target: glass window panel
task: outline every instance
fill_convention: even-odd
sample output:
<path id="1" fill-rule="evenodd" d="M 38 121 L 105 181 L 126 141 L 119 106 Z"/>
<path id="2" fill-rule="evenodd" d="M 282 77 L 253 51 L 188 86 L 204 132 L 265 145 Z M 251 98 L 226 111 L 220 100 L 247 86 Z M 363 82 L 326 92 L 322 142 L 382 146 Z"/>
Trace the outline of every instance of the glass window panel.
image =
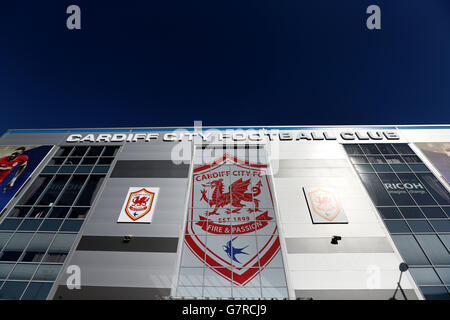
<path id="1" fill-rule="evenodd" d="M 443 267 L 441 268 L 436 268 L 436 270 L 439 275 L 444 282 L 444 284 L 449 285 L 450 283 L 450 267 Z"/>
<path id="2" fill-rule="evenodd" d="M 103 149 L 103 147 L 98 146 L 94 146 L 93 148 L 92 146 L 87 154 L 87 156 L 98 156 L 102 153 Z"/>
<path id="3" fill-rule="evenodd" d="M 438 204 L 445 205 L 450 205 L 450 196 L 449 194 L 442 185 L 439 181 L 433 174 L 429 173 L 417 173 L 417 175 L 423 184 L 426 188 L 431 194 L 438 203 Z"/>
<path id="4" fill-rule="evenodd" d="M 20 298 L 28 283 L 29 282 L 17 281 L 6 281 L 0 291 L 0 299 L 17 300 Z"/>
<path id="5" fill-rule="evenodd" d="M 89 210 L 89 208 L 72 208 L 71 212 L 70 213 L 69 218 L 79 219 L 83 219 L 86 217 Z"/>
<path id="6" fill-rule="evenodd" d="M 82 158 L 80 157 L 70 157 L 66 160 L 65 165 L 78 165 L 81 161 Z"/>
<path id="7" fill-rule="evenodd" d="M 7 242 L 10 238 L 13 233 L 11 232 L 0 232 L 0 251 L 5 246 Z"/>
<path id="8" fill-rule="evenodd" d="M 411 266 L 416 265 L 429 265 L 429 262 L 416 240 L 412 235 L 392 235 L 392 239 L 393 239 L 399 251 L 406 263 Z"/>
<path id="9" fill-rule="evenodd" d="M 413 232 L 417 233 L 424 232 L 422 233 L 427 233 L 434 232 L 434 231 L 429 223 L 425 220 L 407 220 L 408 224 L 412 230 Z"/>
<path id="10" fill-rule="evenodd" d="M 46 256 L 44 259 L 45 262 L 64 262 L 65 259 L 70 250 L 71 247 L 76 237 L 76 234 L 58 234 L 50 247 Z"/>
<path id="11" fill-rule="evenodd" d="M 419 285 L 441 285 L 442 283 L 433 268 L 410 268 L 409 270 L 414 278 L 415 282 Z"/>
<path id="12" fill-rule="evenodd" d="M 30 212 L 28 216 L 30 218 L 45 218 L 48 213 L 50 209 L 49 207 L 34 207 Z"/>
<path id="13" fill-rule="evenodd" d="M 403 154 L 414 155 L 414 153 L 412 149 L 407 145 L 409 144 L 393 144 L 393 146 L 397 151 L 399 154 Z"/>
<path id="14" fill-rule="evenodd" d="M 76 168 L 76 166 L 69 166 L 65 165 L 59 168 L 61 169 L 57 172 L 60 173 L 65 174 L 69 174 L 74 172 Z"/>
<path id="15" fill-rule="evenodd" d="M 74 220 L 68 219 L 66 220 L 65 220 L 60 230 L 62 232 L 77 232 L 80 230 L 83 223 L 83 220 Z"/>
<path id="16" fill-rule="evenodd" d="M 106 173 L 108 172 L 110 167 L 108 166 L 95 166 L 92 172 L 93 173 Z"/>
<path id="17" fill-rule="evenodd" d="M 68 253 L 77 235 L 75 234 L 57 234 L 51 246 L 50 247 L 49 252 L 63 252 Z"/>
<path id="18" fill-rule="evenodd" d="M 48 174 L 52 174 L 57 173 L 60 167 L 58 166 L 46 166 L 42 171 L 42 173 Z"/>
<path id="19" fill-rule="evenodd" d="M 17 261 L 20 257 L 22 253 L 22 251 L 15 251 L 10 250 L 0 253 L 0 261 Z"/>
<path id="20" fill-rule="evenodd" d="M 87 165 L 91 165 L 96 163 L 97 162 L 97 158 L 93 158 L 91 157 L 89 158 L 87 157 L 83 159 L 82 164 Z"/>
<path id="21" fill-rule="evenodd" d="M 420 289 L 426 300 L 446 300 L 450 299 L 450 296 L 444 286 L 421 286 Z"/>
<path id="22" fill-rule="evenodd" d="M 55 155 L 56 156 L 65 157 L 69 155 L 73 148 L 74 147 L 60 147 L 57 151 Z"/>
<path id="23" fill-rule="evenodd" d="M 45 252 L 54 238 L 54 234 L 52 233 L 36 233 L 33 238 L 29 244 L 26 250 Z"/>
<path id="24" fill-rule="evenodd" d="M 403 219 L 399 211 L 396 207 L 379 207 L 377 208 L 384 220 L 385 219 Z"/>
<path id="25" fill-rule="evenodd" d="M 57 175 L 50 185 L 39 202 L 40 205 L 49 205 L 53 204 L 56 200 L 58 196 L 63 189 L 69 178 L 69 176 L 61 175 Z"/>
<path id="26" fill-rule="evenodd" d="M 31 186 L 21 198 L 18 204 L 33 205 L 50 182 L 52 177 L 50 176 L 39 176 L 33 183 Z"/>
<path id="27" fill-rule="evenodd" d="M 401 183 L 401 182 L 394 173 L 380 173 L 379 176 L 389 194 L 393 199 L 396 204 L 400 206 L 413 205 L 415 204 L 413 200 L 407 191 L 407 185 Z"/>
<path id="28" fill-rule="evenodd" d="M 406 173 L 398 173 L 398 176 L 410 195 L 414 198 L 418 205 L 437 205 L 433 199 L 427 191 L 420 181 L 414 174 Z"/>
<path id="29" fill-rule="evenodd" d="M 70 208 L 71 207 L 53 207 L 53 208 L 49 215 L 48 214 L 48 218 L 65 218 Z"/>
<path id="30" fill-rule="evenodd" d="M 82 192 L 77 201 L 76 205 L 79 206 L 88 206 L 92 205 L 93 200 L 95 197 L 104 179 L 104 176 L 90 176 Z"/>
<path id="31" fill-rule="evenodd" d="M 64 190 L 62 194 L 57 203 L 57 205 L 72 205 L 83 186 L 88 176 L 86 175 L 76 175 L 71 178 L 71 179 L 67 185 L 66 185 Z"/>
<path id="32" fill-rule="evenodd" d="M 286 281 L 284 269 L 280 268 L 265 268 L 261 273 L 260 275 L 261 279 L 261 286 L 266 287 L 286 287 Z"/>
<path id="33" fill-rule="evenodd" d="M 31 209 L 28 207 L 14 207 L 16 208 L 12 209 L 9 215 L 9 217 L 25 217 L 28 212 Z"/>
<path id="34" fill-rule="evenodd" d="M 385 158 L 387 162 L 387 163 L 392 164 L 403 164 L 404 162 L 402 158 L 400 157 L 402 156 L 385 156 Z"/>
<path id="35" fill-rule="evenodd" d="M 65 158 L 63 157 L 58 158 L 54 157 L 56 158 L 52 158 L 49 163 L 51 165 L 60 165 L 64 162 Z"/>
<path id="36" fill-rule="evenodd" d="M 54 165 L 49 165 L 45 167 L 42 171 L 43 174 L 53 174 L 57 173 L 60 168 L 60 166 Z"/>
<path id="37" fill-rule="evenodd" d="M 411 172 L 410 168 L 405 164 L 391 164 L 391 168 L 392 168 L 394 172 L 400 172 L 398 173 L 407 172 Z"/>
<path id="38" fill-rule="evenodd" d="M 15 219 L 5 219 L 0 225 L 0 230 L 9 230 L 13 231 L 16 230 L 19 225 L 22 221 L 22 219 L 17 219 L 13 218 Z"/>
<path id="39" fill-rule="evenodd" d="M 44 259 L 44 262 L 63 263 L 65 260 L 67 256 L 67 253 L 58 253 L 50 252 L 48 253 L 47 253 Z"/>
<path id="40" fill-rule="evenodd" d="M 399 208 L 403 216 L 407 219 L 422 219 L 426 218 L 424 216 L 418 207 L 401 207 Z"/>
<path id="41" fill-rule="evenodd" d="M 63 221 L 63 219 L 45 219 L 41 226 L 40 225 L 39 231 L 58 231 L 59 228 Z"/>
<path id="42" fill-rule="evenodd" d="M 360 148 L 357 144 L 343 144 L 344 148 L 348 154 L 363 154 L 362 150 Z"/>
<path id="43" fill-rule="evenodd" d="M 119 148 L 120 147 L 106 147 L 103 153 L 103 156 L 115 156 Z"/>
<path id="44" fill-rule="evenodd" d="M 376 164 L 386 164 L 387 162 L 384 158 L 384 157 L 380 155 L 381 156 L 367 156 L 367 158 L 369 162 L 369 163 Z"/>
<path id="45" fill-rule="evenodd" d="M 376 144 L 376 145 L 382 154 L 397 154 L 396 150 L 395 150 L 391 144 Z"/>
<path id="46" fill-rule="evenodd" d="M 416 237 L 424 251 L 434 264 L 439 265 L 450 265 L 450 256 L 449 252 L 442 243 L 436 235 L 417 235 Z"/>
<path id="47" fill-rule="evenodd" d="M 430 221 L 434 228 L 437 232 L 450 232 L 450 220 L 446 219 L 447 220 L 432 220 Z"/>
<path id="48" fill-rule="evenodd" d="M 84 156 L 84 155 L 88 148 L 87 146 L 77 146 L 71 154 L 72 157 L 80 157 Z"/>
<path id="49" fill-rule="evenodd" d="M 447 248 L 447 250 L 449 250 L 450 252 L 450 235 L 444 234 L 439 234 L 439 236 Z"/>
<path id="50" fill-rule="evenodd" d="M 22 300 L 45 300 L 47 297 L 52 287 L 52 283 L 38 282 L 31 282 L 24 294 L 22 298 Z"/>
<path id="51" fill-rule="evenodd" d="M 78 166 L 75 172 L 76 173 L 90 173 L 93 167 L 94 166 L 90 166 L 83 165 L 79 166 Z"/>
<path id="52" fill-rule="evenodd" d="M 387 164 L 372 164 L 373 168 L 374 168 L 375 172 L 382 173 L 388 173 L 392 172 L 392 168 Z"/>
<path id="53" fill-rule="evenodd" d="M 413 172 L 427 172 L 431 171 L 425 166 L 427 165 L 421 164 L 409 164 L 409 166 Z"/>
<path id="54" fill-rule="evenodd" d="M 390 233 L 411 233 L 411 231 L 405 221 L 401 220 L 386 220 L 385 222 L 388 229 Z"/>
<path id="55" fill-rule="evenodd" d="M 61 265 L 49 265 L 43 264 L 39 266 L 39 268 L 33 278 L 33 280 L 37 280 L 52 281 L 56 280 L 57 277 L 61 268 Z"/>
<path id="56" fill-rule="evenodd" d="M 41 252 L 27 251 L 22 258 L 21 261 L 26 262 L 40 262 L 43 258 L 45 254 L 46 253 Z"/>
<path id="57" fill-rule="evenodd" d="M 382 183 L 375 174 L 360 174 L 361 179 L 374 203 L 377 206 L 392 206 L 393 202 L 389 196 Z"/>
<path id="58" fill-rule="evenodd" d="M 421 207 L 422 212 L 424 213 L 427 218 L 432 219 L 442 218 L 446 218 L 446 216 L 442 210 L 438 207 L 437 206 L 435 207 Z"/>
<path id="59" fill-rule="evenodd" d="M 442 207 L 442 209 L 446 214 L 450 219 L 450 207 Z"/>
<path id="60" fill-rule="evenodd" d="M 17 264 L 12 272 L 9 277 L 10 280 L 30 280 L 36 270 L 38 265 L 36 264 Z"/>
<path id="61" fill-rule="evenodd" d="M 422 162 L 418 156 L 412 155 L 403 155 L 402 157 L 405 162 L 411 164 L 422 164 Z"/>
<path id="62" fill-rule="evenodd" d="M 373 172 L 373 169 L 370 164 L 363 164 L 359 165 L 354 165 L 355 169 L 360 173 L 369 173 Z"/>
<path id="63" fill-rule="evenodd" d="M 5 279 L 7 278 L 9 274 L 12 270 L 15 265 L 14 263 L 0 263 L 0 279 Z"/>
<path id="64" fill-rule="evenodd" d="M 365 154 L 380 154 L 380 152 L 376 146 L 377 145 L 371 144 L 360 144 L 360 148 L 362 149 Z"/>
<path id="65" fill-rule="evenodd" d="M 41 261 L 54 237 L 54 234 L 46 233 L 37 233 L 33 238 L 28 246 L 22 261 L 31 262 L 37 262 Z"/>
<path id="66" fill-rule="evenodd" d="M 349 157 L 352 163 L 355 164 L 363 164 L 368 163 L 368 161 L 366 157 L 364 156 L 351 156 Z"/>
<path id="67" fill-rule="evenodd" d="M 18 230 L 25 231 L 34 231 L 38 229 L 43 220 L 44 219 L 24 219 Z"/>
<path id="68" fill-rule="evenodd" d="M 25 233 L 15 233 L 10 240 L 6 246 L 4 250 L 19 251 L 20 251 L 24 250 L 33 235 L 33 233 L 23 232 Z"/>
<path id="69" fill-rule="evenodd" d="M 106 157 L 102 157 L 101 159 L 100 157 L 98 164 L 101 165 L 110 165 L 112 162 L 114 158 Z"/>

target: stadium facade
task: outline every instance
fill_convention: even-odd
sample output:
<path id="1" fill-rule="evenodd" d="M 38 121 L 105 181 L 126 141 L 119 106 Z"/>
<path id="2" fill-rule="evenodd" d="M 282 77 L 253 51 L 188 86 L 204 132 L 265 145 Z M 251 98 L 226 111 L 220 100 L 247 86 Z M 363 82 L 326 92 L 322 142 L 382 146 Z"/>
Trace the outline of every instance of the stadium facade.
<path id="1" fill-rule="evenodd" d="M 67 129 L 53 130 L 9 130 L 0 139 L 0 299 L 178 299 L 201 298 L 246 299 L 391 299 L 394 295 L 398 299 L 450 299 L 450 125 L 431 126 L 305 127 L 233 127 Z M 404 262 L 410 268 L 401 274 L 398 266 Z"/>

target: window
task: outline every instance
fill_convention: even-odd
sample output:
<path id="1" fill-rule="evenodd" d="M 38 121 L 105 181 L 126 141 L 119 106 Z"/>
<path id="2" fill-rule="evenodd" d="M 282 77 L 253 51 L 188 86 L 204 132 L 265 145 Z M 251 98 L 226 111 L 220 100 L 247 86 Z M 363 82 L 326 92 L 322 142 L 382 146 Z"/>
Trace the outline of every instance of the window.
<path id="1" fill-rule="evenodd" d="M 393 239 L 402 256 L 406 263 L 412 266 L 417 265 L 429 265 L 430 263 L 423 252 L 415 238 L 411 235 L 392 235 L 392 239 Z"/>
<path id="2" fill-rule="evenodd" d="M 376 206 L 389 206 L 393 205 L 393 201 L 392 201 L 383 185 L 379 179 L 375 174 L 360 174 L 361 179 L 373 201 Z"/>
<path id="3" fill-rule="evenodd" d="M 10 210 L 0 225 L 0 299 L 46 299 L 70 251 L 99 190 L 119 148 L 115 146 L 110 147 L 96 146 L 68 146 L 59 148 L 49 163 L 34 180 L 18 201 L 18 205 Z"/>
<path id="4" fill-rule="evenodd" d="M 194 169 L 192 176 L 190 197 L 192 206 L 187 210 L 186 229 L 179 272 L 179 278 L 175 294 L 180 297 L 235 298 L 243 297 L 264 298 L 288 298 L 284 266 L 280 251 L 276 249 L 278 245 L 277 223 L 274 206 L 270 193 L 272 186 L 271 176 L 267 174 L 268 170 L 264 149 L 240 148 L 232 150 L 225 150 L 221 148 L 199 148 L 194 151 Z M 199 195 L 204 194 L 205 198 L 210 198 L 214 188 L 228 190 L 233 183 L 246 190 L 258 189 L 257 201 L 242 202 L 243 207 L 233 206 L 232 199 L 234 188 L 227 204 L 217 210 Z M 200 181 L 195 177 L 201 177 L 206 169 L 214 173 L 205 181 Z M 241 248 L 243 253 L 233 255 L 233 248 Z M 236 173 L 244 173 L 243 169 L 248 175 L 239 177 Z M 208 220 L 208 226 L 202 223 L 206 216 Z M 208 216 L 205 212 L 215 212 Z M 211 186 L 207 188 L 206 181 Z"/>
<path id="5" fill-rule="evenodd" d="M 76 175 L 72 177 L 70 181 L 66 186 L 63 193 L 62 194 L 57 203 L 57 205 L 72 205 L 83 186 L 88 176 L 84 175 Z"/>
<path id="6" fill-rule="evenodd" d="M 77 201 L 77 206 L 90 206 L 98 191 L 105 177 L 101 176 L 91 176 L 87 182 L 86 186 L 85 187 Z"/>
<path id="7" fill-rule="evenodd" d="M 445 188 L 407 144 L 351 144 L 344 146 L 355 169 L 380 214 L 398 249 L 404 260 L 410 267 L 411 272 L 421 291 L 427 299 L 450 299 L 448 283 L 450 260 L 450 195 Z M 366 154 L 367 162 L 358 150 L 362 150 Z"/>

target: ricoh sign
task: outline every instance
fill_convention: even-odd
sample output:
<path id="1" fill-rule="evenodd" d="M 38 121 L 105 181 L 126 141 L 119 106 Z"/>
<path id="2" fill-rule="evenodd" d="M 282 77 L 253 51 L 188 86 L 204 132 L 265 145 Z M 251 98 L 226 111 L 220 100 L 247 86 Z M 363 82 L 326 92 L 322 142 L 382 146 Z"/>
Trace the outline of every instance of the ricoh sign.
<path id="1" fill-rule="evenodd" d="M 401 138 L 396 131 L 379 131 L 375 130 L 361 131 L 340 131 L 338 132 L 334 130 L 326 131 L 282 130 L 224 130 L 226 131 L 213 130 L 189 131 L 180 129 L 169 133 L 150 132 L 148 133 L 114 133 L 88 134 L 84 135 L 80 134 L 72 134 L 67 137 L 66 142 L 71 143 L 100 143 L 141 142 L 150 142 L 154 141 L 173 142 L 190 141 L 210 143 L 215 142 L 225 143 L 226 142 L 259 142 L 282 141 L 354 141 L 369 142 L 398 140 Z"/>

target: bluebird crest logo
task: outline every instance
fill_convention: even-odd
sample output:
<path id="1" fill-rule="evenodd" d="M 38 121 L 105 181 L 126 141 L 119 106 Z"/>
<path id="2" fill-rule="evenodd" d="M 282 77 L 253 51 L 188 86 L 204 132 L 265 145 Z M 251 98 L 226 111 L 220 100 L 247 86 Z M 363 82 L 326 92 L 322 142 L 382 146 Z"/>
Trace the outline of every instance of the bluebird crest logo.
<path id="1" fill-rule="evenodd" d="M 248 246 L 241 248 L 237 248 L 233 247 L 232 242 L 238 237 L 234 237 L 232 240 L 228 241 L 226 245 L 223 246 L 224 251 L 225 251 L 230 258 L 234 261 L 240 264 L 242 263 L 236 258 L 237 253 L 238 254 L 244 254 L 248 255 L 248 253 L 243 251 L 248 247 Z"/>

